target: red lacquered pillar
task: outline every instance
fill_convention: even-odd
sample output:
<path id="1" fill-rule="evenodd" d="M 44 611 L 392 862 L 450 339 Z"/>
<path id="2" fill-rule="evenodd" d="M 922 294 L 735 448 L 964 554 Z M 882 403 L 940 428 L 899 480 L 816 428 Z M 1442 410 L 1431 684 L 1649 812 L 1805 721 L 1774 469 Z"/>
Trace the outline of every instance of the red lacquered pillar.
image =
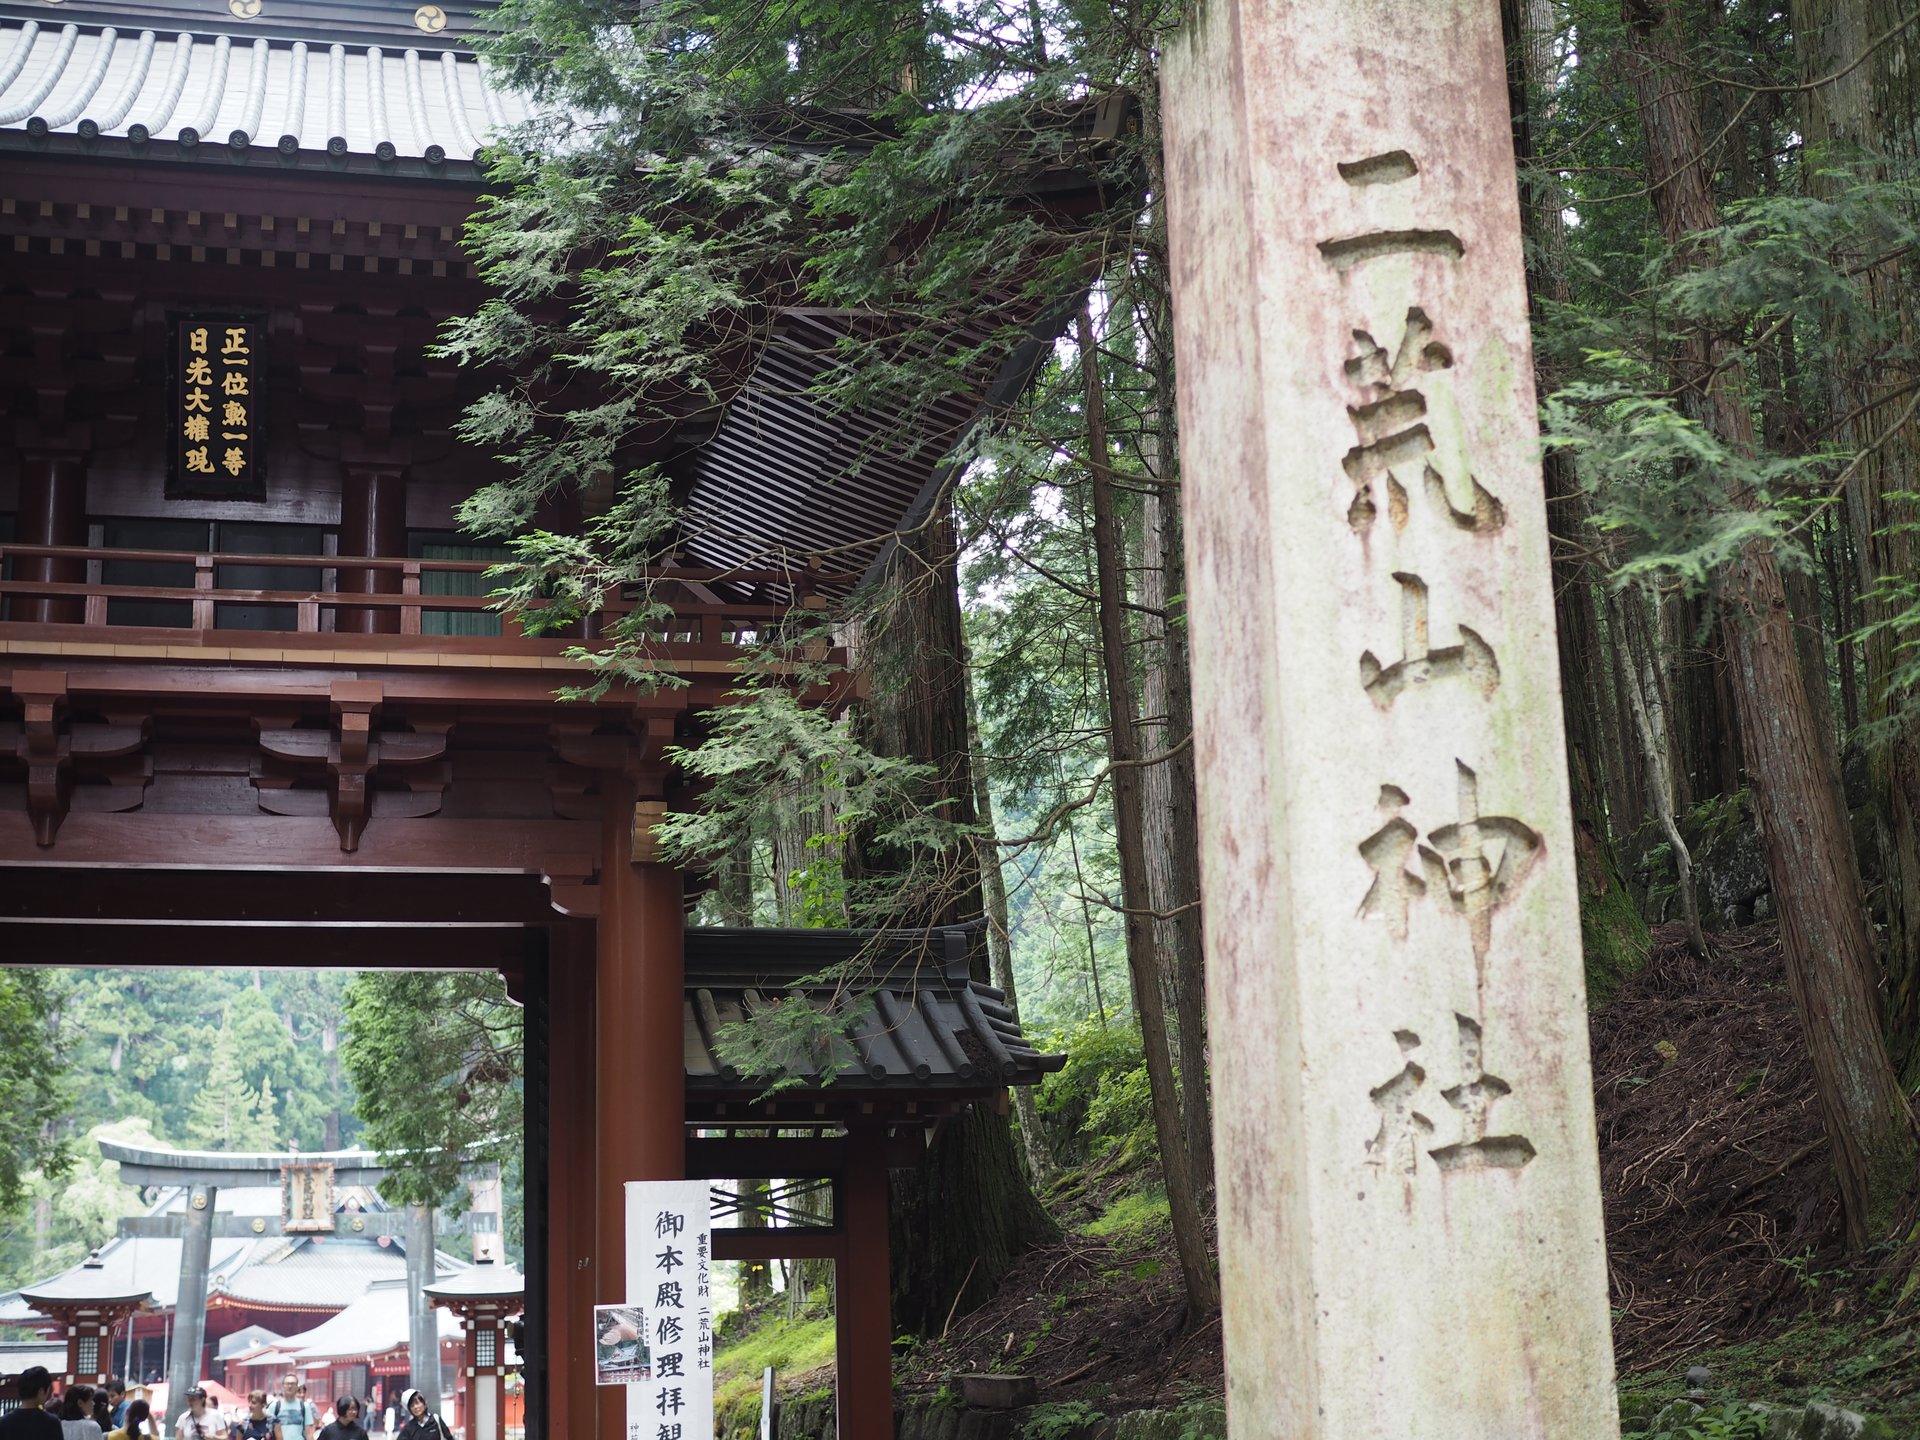
<path id="1" fill-rule="evenodd" d="M 625 1298 L 625 1184 L 630 1181 L 684 1179 L 683 886 L 680 871 L 664 864 L 632 862 L 636 786 L 616 772 L 603 771 L 600 892 L 595 971 L 596 1009 L 595 1037 L 598 1235 L 595 1292 L 602 1304 Z M 596 1433 L 600 1440 L 622 1440 L 626 1433 L 625 1387 L 602 1387 Z"/>

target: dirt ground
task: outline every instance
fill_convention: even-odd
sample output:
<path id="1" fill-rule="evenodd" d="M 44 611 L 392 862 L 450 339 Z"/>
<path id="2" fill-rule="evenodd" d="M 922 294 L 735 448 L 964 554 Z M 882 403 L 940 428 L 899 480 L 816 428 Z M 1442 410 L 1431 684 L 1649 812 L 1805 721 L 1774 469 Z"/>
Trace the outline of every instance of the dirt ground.
<path id="1" fill-rule="evenodd" d="M 1763 1342 L 1789 1334 L 1804 1355 L 1809 1324 L 1840 1354 L 1859 1347 L 1853 1327 L 1886 1333 L 1865 1299 L 1869 1276 L 1849 1270 L 1840 1255 L 1837 1201 L 1805 1055 L 1771 926 L 1715 935 L 1709 957 L 1692 956 L 1679 926 L 1658 929 L 1650 962 L 1590 1023 L 1618 1361 L 1624 1382 L 1656 1385 L 1701 1358 L 1763 1346 L 1745 1386 L 1787 1397 L 1824 1378 L 1799 1373 L 1794 1357 L 1765 1354 Z M 996 1369 L 1036 1376 L 1042 1401 L 1080 1400 L 1106 1411 L 1168 1406 L 1222 1392 L 1223 1372 L 1218 1320 L 1188 1328 L 1170 1236 L 1161 1225 L 1106 1240 L 1073 1233 L 1027 1256 L 987 1306 L 952 1320 L 946 1335 L 907 1352 L 898 1365 L 903 1398 L 935 1392 L 958 1373 Z M 1139 1172 L 1093 1178 L 1087 1189 L 1096 1202 L 1156 1178 Z M 1904 1366 L 1877 1366 L 1880 1399 L 1920 1386 Z"/>

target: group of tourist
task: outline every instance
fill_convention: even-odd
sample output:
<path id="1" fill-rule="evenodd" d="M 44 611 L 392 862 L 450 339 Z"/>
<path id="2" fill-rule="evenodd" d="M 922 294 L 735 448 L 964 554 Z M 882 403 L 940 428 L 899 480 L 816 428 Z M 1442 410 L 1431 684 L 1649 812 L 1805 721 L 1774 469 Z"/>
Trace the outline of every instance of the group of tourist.
<path id="1" fill-rule="evenodd" d="M 38 1365 L 23 1372 L 18 1381 L 19 1407 L 0 1420 L 0 1440 L 162 1440 L 161 1423 L 145 1398 L 129 1397 L 118 1381 L 99 1387 L 71 1383 L 55 1398 L 53 1377 Z M 207 1390 L 197 1384 L 187 1391 L 188 1408 L 178 1421 L 171 1440 L 370 1440 L 360 1401 L 349 1394 L 338 1397 L 325 1421 L 295 1376 L 287 1376 L 280 1395 L 270 1398 L 264 1389 L 250 1392 L 245 1416 L 225 1417 L 211 1404 Z M 402 1394 L 402 1420 L 394 1440 L 455 1440 L 450 1427 L 430 1409 L 420 1391 L 409 1389 Z M 383 1430 L 393 1432 L 392 1411 Z"/>

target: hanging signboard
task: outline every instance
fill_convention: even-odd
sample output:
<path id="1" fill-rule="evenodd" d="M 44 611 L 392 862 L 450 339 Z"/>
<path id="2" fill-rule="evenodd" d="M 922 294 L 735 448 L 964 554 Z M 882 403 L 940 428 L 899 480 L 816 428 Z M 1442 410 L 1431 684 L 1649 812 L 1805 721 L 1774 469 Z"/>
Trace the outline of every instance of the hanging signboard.
<path id="1" fill-rule="evenodd" d="M 265 381 L 263 316 L 201 314 L 171 316 L 170 378 L 167 413 L 168 445 L 167 492 L 170 498 L 264 498 L 262 415 Z"/>
<path id="2" fill-rule="evenodd" d="M 650 1365 L 649 1379 L 628 1385 L 628 1440 L 707 1440 L 713 1433 L 712 1245 L 708 1182 L 703 1181 L 629 1182 L 625 1188 L 626 1282 L 629 1305 L 643 1314 Z"/>
<path id="3" fill-rule="evenodd" d="M 331 1233 L 335 1230 L 333 1165 L 329 1162 L 285 1164 L 281 1168 L 283 1183 L 283 1232 L 288 1233 Z"/>

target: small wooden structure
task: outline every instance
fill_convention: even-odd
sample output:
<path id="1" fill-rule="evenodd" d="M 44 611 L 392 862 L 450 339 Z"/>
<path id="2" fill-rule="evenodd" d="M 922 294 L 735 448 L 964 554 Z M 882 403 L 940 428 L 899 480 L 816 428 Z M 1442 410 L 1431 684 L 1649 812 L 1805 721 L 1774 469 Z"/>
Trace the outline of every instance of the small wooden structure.
<path id="1" fill-rule="evenodd" d="M 92 1255 L 78 1270 L 62 1276 L 57 1282 L 23 1291 L 21 1297 L 59 1325 L 64 1332 L 66 1347 L 64 1383 L 101 1385 L 114 1373 L 110 1341 L 114 1330 L 152 1302 L 151 1292 L 125 1293 L 125 1287 L 110 1281 L 97 1255 Z"/>
<path id="2" fill-rule="evenodd" d="M 459 1316 L 465 1332 L 465 1371 L 467 1382 L 466 1440 L 505 1440 L 507 1405 L 505 1383 L 508 1342 L 506 1322 L 525 1308 L 525 1279 L 511 1267 L 484 1257 L 470 1269 L 426 1288 L 433 1303 Z"/>

